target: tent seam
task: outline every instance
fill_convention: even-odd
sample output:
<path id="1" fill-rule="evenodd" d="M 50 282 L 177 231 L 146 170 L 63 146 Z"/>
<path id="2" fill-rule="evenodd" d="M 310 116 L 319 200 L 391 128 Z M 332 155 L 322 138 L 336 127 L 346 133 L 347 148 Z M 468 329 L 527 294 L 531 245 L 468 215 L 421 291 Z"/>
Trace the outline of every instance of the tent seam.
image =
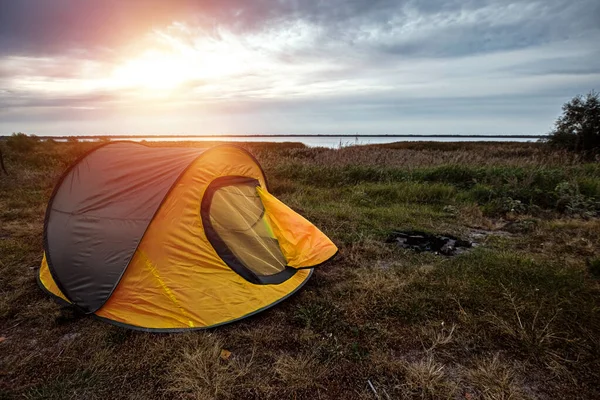
<path id="1" fill-rule="evenodd" d="M 76 213 L 59 210 L 55 208 L 51 210 L 63 214 L 75 216 L 84 215 L 87 217 L 102 219 L 107 220 L 112 220 L 133 221 L 138 221 L 143 222 L 148 221 L 151 219 L 133 218 L 124 218 L 108 217 L 102 216 L 90 215 L 83 213 Z"/>
<path id="2" fill-rule="evenodd" d="M 183 308 L 170 288 L 169 288 L 161 277 L 156 268 L 145 252 L 138 249 L 137 251 L 143 259 L 144 263 L 158 282 L 161 288 L 162 288 L 166 295 L 175 305 L 180 311 L 183 316 L 188 320 L 188 325 L 192 328 L 195 326 L 194 323 L 185 309 Z"/>

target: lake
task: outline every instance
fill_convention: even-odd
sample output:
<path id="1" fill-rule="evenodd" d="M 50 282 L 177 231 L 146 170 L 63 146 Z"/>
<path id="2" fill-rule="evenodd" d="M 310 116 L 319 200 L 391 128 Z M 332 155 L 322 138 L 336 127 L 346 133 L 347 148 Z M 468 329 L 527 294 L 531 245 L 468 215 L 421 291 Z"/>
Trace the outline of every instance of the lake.
<path id="1" fill-rule="evenodd" d="M 411 141 L 467 142 L 487 141 L 506 142 L 530 142 L 539 140 L 539 136 L 525 137 L 521 136 L 517 137 L 509 137 L 479 136 L 475 137 L 463 136 L 348 136 L 313 136 L 309 135 L 303 136 L 276 135 L 270 136 L 164 136 L 143 136 L 109 136 L 113 140 L 154 141 L 218 141 L 241 142 L 300 142 L 310 147 L 319 147 L 336 148 L 355 145 L 376 144 Z M 88 138 L 78 138 L 82 141 L 86 141 L 99 140 L 97 136 Z M 55 139 L 60 141 L 67 140 L 65 136 Z"/>

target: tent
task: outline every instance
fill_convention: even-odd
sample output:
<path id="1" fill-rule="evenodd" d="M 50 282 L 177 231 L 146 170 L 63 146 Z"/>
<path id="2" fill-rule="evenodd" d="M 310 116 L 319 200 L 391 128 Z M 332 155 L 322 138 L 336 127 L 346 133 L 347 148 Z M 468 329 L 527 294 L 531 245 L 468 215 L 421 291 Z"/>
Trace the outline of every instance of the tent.
<path id="1" fill-rule="evenodd" d="M 44 223 L 44 255 L 38 277 L 41 287 L 58 299 L 113 324 L 149 331 L 174 331 L 212 327 L 244 318 L 274 305 L 291 295 L 306 283 L 315 267 L 333 257 L 338 252 L 333 242 L 312 224 L 269 193 L 265 175 L 256 159 L 244 149 L 229 144 L 206 149 L 175 147 L 153 147 L 133 142 L 109 142 L 82 156 L 62 175 L 49 200 Z"/>

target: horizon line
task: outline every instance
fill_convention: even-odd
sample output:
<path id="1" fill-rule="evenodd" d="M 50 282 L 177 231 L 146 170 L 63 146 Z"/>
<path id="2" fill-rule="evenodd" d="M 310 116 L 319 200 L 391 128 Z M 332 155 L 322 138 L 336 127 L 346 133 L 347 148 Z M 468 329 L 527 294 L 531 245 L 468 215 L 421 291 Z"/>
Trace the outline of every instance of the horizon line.
<path id="1" fill-rule="evenodd" d="M 65 139 L 72 138 L 83 139 L 142 138 L 146 137 L 151 138 L 230 138 L 242 138 L 246 137 L 251 138 L 262 137 L 266 138 L 281 137 L 331 137 L 354 138 L 366 137 L 415 138 L 546 138 L 550 135 L 526 135 L 524 134 L 508 135 L 462 134 L 233 134 L 211 135 L 167 134 L 140 134 L 118 135 L 37 135 L 33 134 L 32 136 L 36 136 L 42 138 L 50 138 Z M 10 137 L 10 135 L 0 135 L 0 139 Z"/>

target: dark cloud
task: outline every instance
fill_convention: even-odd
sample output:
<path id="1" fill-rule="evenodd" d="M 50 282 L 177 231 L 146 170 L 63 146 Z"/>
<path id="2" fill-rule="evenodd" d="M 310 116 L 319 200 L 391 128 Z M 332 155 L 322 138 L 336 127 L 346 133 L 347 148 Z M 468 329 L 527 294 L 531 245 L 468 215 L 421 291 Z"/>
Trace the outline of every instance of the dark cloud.
<path id="1" fill-rule="evenodd" d="M 153 28 L 163 28 L 175 20 L 207 26 L 223 26 L 238 33 L 266 29 L 274 24 L 298 21 L 314 24 L 321 27 L 321 42 L 334 41 L 363 51 L 378 50 L 394 54 L 447 56 L 524 47 L 550 41 L 585 35 L 598 35 L 600 16 L 600 2 L 593 0 L 582 0 L 575 2 L 564 0 L 529 1 L 521 0 L 508 3 L 502 0 L 465 1 L 457 0 L 259 0 L 223 0 L 219 1 L 201 0 L 51 0 L 0 0 L 0 54 L 43 55 L 62 53 L 75 49 L 84 49 L 92 53 L 101 48 L 115 48 L 134 38 L 142 36 Z M 367 30 L 372 37 L 364 41 Z"/>
<path id="2" fill-rule="evenodd" d="M 0 51 L 5 54 L 32 54 L 41 55 L 54 54 L 73 49 L 85 49 L 94 50 L 99 47 L 115 47 L 127 40 L 146 33 L 152 28 L 165 26 L 174 20 L 183 19 L 205 7 L 208 11 L 211 7 L 209 1 L 173 0 L 168 1 L 154 0 L 93 0 L 89 1 L 69 0 L 24 0 L 20 1 L 0 0 Z"/>

